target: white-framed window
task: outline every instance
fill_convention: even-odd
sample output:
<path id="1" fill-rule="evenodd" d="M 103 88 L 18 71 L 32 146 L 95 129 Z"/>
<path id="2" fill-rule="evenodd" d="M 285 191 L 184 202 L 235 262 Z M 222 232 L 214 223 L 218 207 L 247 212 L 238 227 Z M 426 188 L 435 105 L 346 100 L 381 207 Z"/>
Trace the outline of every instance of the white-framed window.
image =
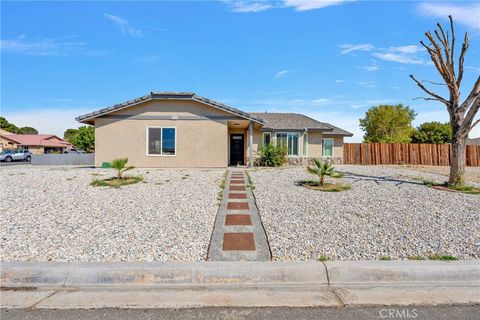
<path id="1" fill-rule="evenodd" d="M 333 155 L 333 148 L 334 142 L 333 138 L 323 138 L 322 141 L 322 156 L 327 157 L 332 157 Z"/>
<path id="2" fill-rule="evenodd" d="M 307 157 L 307 153 L 308 141 L 308 134 L 306 133 L 304 133 L 303 138 L 303 156 L 306 157 Z"/>
<path id="3" fill-rule="evenodd" d="M 276 133 L 276 139 L 277 145 L 283 145 L 287 146 L 287 152 L 288 156 L 299 156 L 299 133 L 295 133 L 287 132 L 285 133 Z"/>
<path id="4" fill-rule="evenodd" d="M 271 141 L 271 133 L 269 132 L 266 132 L 262 133 L 262 144 L 265 145 L 270 145 Z"/>
<path id="5" fill-rule="evenodd" d="M 176 156 L 176 127 L 168 127 L 148 126 L 146 129 L 146 142 L 147 140 L 146 150 L 147 156 Z"/>

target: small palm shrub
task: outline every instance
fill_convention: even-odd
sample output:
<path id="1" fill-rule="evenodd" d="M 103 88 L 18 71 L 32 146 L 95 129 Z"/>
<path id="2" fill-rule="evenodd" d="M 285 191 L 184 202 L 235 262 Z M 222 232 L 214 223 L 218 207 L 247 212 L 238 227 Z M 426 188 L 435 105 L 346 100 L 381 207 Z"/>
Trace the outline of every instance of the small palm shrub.
<path id="1" fill-rule="evenodd" d="M 272 144 L 264 145 L 266 144 L 262 145 L 258 156 L 255 160 L 255 165 L 258 166 L 274 167 L 281 166 L 287 162 L 287 150 L 286 146 L 282 145 L 277 146 Z"/>
<path id="2" fill-rule="evenodd" d="M 117 179 L 122 179 L 122 174 L 126 171 L 133 169 L 134 169 L 134 166 L 128 166 L 127 168 L 126 164 L 128 163 L 128 158 L 118 158 L 120 159 L 115 159 L 110 162 L 109 162 L 105 165 L 109 168 L 115 169 L 117 172 Z"/>
<path id="3" fill-rule="evenodd" d="M 319 177 L 319 185 L 324 185 L 325 183 L 325 176 L 329 176 L 335 178 L 339 178 L 343 176 L 343 174 L 334 171 L 334 166 L 328 161 L 323 162 L 323 164 L 320 160 L 316 159 L 312 159 L 316 167 L 310 166 L 307 167 L 307 170 L 310 174 L 315 175 Z"/>

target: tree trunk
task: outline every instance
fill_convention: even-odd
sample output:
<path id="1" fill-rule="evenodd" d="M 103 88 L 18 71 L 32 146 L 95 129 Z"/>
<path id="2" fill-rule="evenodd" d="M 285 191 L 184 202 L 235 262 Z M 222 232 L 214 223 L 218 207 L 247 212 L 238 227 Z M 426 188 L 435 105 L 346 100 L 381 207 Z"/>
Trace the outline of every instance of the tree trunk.
<path id="1" fill-rule="evenodd" d="M 324 185 L 324 177 L 322 174 L 320 177 L 320 185 Z"/>
<path id="2" fill-rule="evenodd" d="M 465 176 L 466 154 L 466 137 L 454 137 L 452 140 L 452 149 L 450 169 L 449 186 L 457 186 L 465 184 Z"/>

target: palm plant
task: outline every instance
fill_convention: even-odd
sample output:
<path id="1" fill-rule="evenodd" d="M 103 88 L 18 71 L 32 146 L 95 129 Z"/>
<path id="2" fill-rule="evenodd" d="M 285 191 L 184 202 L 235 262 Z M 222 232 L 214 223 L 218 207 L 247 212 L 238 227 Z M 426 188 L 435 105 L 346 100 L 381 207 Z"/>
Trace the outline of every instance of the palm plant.
<path id="1" fill-rule="evenodd" d="M 122 179 L 122 174 L 126 171 L 133 169 L 134 169 L 134 166 L 130 166 L 126 167 L 127 161 L 128 163 L 128 158 L 121 158 L 119 159 L 115 159 L 108 163 L 107 164 L 108 167 L 116 170 L 117 172 L 117 179 Z"/>
<path id="2" fill-rule="evenodd" d="M 316 159 L 313 159 L 314 164 L 315 162 L 315 167 L 311 166 L 307 166 L 307 170 L 310 174 L 315 175 L 319 177 L 319 185 L 324 185 L 325 176 L 335 176 L 334 168 L 332 164 L 328 161 L 323 162 L 323 164 L 320 160 Z"/>

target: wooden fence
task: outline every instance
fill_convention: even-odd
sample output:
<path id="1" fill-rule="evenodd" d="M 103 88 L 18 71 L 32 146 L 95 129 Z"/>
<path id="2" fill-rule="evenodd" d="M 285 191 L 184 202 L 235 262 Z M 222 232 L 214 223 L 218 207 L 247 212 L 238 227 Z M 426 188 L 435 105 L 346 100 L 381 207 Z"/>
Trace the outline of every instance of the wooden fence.
<path id="1" fill-rule="evenodd" d="M 450 144 L 398 144 L 376 143 L 344 143 L 343 162 L 345 164 L 378 165 L 388 165 L 395 164 L 400 165 L 404 164 L 419 165 L 450 166 L 451 148 Z M 474 145 L 468 145 L 466 152 L 466 166 L 480 166 L 480 146 Z"/>

